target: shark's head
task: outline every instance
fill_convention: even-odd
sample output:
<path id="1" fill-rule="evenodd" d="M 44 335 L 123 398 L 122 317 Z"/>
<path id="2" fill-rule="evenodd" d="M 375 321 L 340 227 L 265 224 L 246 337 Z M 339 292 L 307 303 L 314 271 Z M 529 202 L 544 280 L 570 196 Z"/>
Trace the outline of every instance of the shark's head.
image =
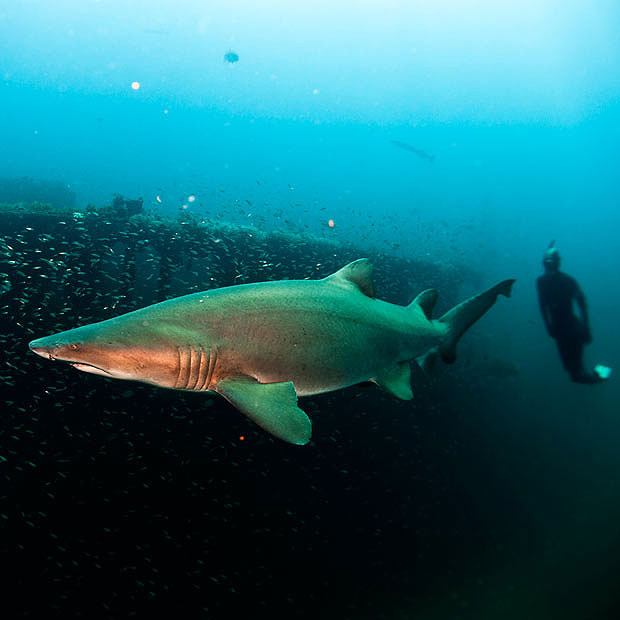
<path id="1" fill-rule="evenodd" d="M 146 337 L 144 326 L 139 338 L 131 330 L 111 319 L 109 320 L 69 330 L 31 341 L 28 346 L 33 352 L 48 359 L 64 361 L 79 370 L 112 378 L 140 381 L 166 387 L 173 386 L 177 373 L 175 361 L 178 356 L 174 348 L 159 340 Z"/>

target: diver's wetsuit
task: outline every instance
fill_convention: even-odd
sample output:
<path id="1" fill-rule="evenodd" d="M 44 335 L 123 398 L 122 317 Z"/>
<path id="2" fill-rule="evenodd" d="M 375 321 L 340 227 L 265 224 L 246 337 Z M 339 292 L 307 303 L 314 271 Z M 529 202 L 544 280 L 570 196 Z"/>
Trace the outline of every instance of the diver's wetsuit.
<path id="1" fill-rule="evenodd" d="M 601 379 L 597 374 L 590 374 L 585 371 L 583 363 L 583 349 L 585 344 L 591 342 L 591 337 L 585 298 L 576 280 L 570 276 L 559 271 L 548 272 L 539 277 L 537 281 L 540 308 L 547 330 L 552 338 L 556 340 L 559 352 L 565 369 L 570 373 L 572 381 L 582 383 L 598 383 Z M 573 311 L 573 300 L 577 303 L 581 315 L 581 319 L 576 316 Z"/>

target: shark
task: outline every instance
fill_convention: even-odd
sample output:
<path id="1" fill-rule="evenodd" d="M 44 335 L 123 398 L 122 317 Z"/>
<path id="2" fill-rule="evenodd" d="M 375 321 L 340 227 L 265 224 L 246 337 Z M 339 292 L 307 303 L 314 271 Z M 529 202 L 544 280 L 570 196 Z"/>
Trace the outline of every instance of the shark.
<path id="1" fill-rule="evenodd" d="M 45 358 L 67 362 L 75 369 L 103 377 L 143 382 L 164 388 L 219 394 L 270 434 L 292 444 L 303 445 L 311 441 L 312 422 L 298 404 L 298 397 L 320 394 L 371 381 L 399 399 L 412 399 L 410 362 L 414 360 L 427 369 L 438 356 L 449 364 L 456 360 L 456 344 L 465 331 L 492 307 L 499 294 L 510 298 L 513 279 L 506 280 L 480 294 L 463 301 L 437 319 L 431 317 L 439 293 L 434 289 L 423 290 L 406 307 L 376 299 L 372 262 L 364 257 L 319 280 L 284 280 L 244 284 L 213 289 L 167 300 L 109 319 L 39 338 L 28 343 L 31 351 Z"/>
<path id="2" fill-rule="evenodd" d="M 416 155 L 433 163 L 435 160 L 435 156 L 430 154 L 423 150 L 415 147 L 405 142 L 395 140 L 391 140 L 393 144 Z"/>

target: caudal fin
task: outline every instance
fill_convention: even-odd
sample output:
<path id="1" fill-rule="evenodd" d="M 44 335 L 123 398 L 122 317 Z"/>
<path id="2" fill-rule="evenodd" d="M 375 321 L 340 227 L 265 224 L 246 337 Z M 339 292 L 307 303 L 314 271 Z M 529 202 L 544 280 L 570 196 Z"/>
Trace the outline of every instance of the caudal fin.
<path id="1" fill-rule="evenodd" d="M 453 363 L 456 358 L 456 345 L 463 333 L 493 306 L 499 294 L 511 297 L 511 290 L 515 280 L 510 278 L 498 284 L 485 292 L 468 299 L 454 307 L 438 320 L 446 325 L 446 335 L 439 347 L 440 354 L 444 362 Z"/>

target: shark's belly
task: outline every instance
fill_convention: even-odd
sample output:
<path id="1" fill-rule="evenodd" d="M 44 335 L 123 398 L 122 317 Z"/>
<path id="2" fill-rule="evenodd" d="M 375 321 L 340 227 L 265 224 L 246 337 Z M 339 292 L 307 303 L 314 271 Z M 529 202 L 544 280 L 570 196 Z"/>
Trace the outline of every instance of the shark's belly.
<path id="1" fill-rule="evenodd" d="M 379 370 L 401 359 L 401 340 L 397 334 L 344 318 L 328 316 L 319 319 L 286 315 L 278 318 L 268 317 L 238 330 L 224 338 L 218 350 L 219 375 L 226 376 L 241 374 L 250 376 L 262 383 L 292 381 L 298 395 L 312 395 L 339 389 L 375 378 Z"/>
<path id="2" fill-rule="evenodd" d="M 333 354 L 329 357 L 315 358 L 302 353 L 292 352 L 275 362 L 260 355 L 252 358 L 246 358 L 246 372 L 262 383 L 292 381 L 299 396 L 309 395 L 332 391 L 371 379 L 376 374 L 374 364 L 362 362 L 353 363 L 350 357 Z"/>

